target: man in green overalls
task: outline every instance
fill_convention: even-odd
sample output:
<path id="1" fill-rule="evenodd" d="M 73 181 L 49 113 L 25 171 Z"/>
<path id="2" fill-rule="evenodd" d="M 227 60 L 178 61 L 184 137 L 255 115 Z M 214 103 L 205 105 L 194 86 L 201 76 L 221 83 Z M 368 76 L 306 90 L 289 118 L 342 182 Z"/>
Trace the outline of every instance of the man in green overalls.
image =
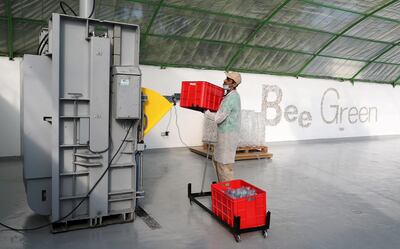
<path id="1" fill-rule="evenodd" d="M 209 111 L 204 112 L 206 117 L 217 122 L 217 143 L 214 149 L 214 155 L 213 160 L 219 182 L 229 181 L 234 178 L 233 165 L 235 161 L 236 150 L 239 142 L 239 136 L 241 120 L 241 106 L 240 97 L 236 89 L 241 82 L 241 75 L 236 72 L 226 72 L 226 78 L 224 81 L 223 86 L 226 91 L 226 94 L 217 112 L 213 113 Z"/>

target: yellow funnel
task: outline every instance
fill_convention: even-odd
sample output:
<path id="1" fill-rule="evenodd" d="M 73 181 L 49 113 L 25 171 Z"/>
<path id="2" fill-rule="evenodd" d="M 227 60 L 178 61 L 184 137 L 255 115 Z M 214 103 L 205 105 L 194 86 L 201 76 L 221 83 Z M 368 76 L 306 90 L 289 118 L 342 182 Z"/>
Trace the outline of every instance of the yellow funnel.
<path id="1" fill-rule="evenodd" d="M 148 120 L 143 122 L 148 122 L 144 131 L 144 135 L 148 135 L 147 134 L 162 118 L 173 106 L 174 105 L 167 100 L 167 99 L 157 92 L 153 90 L 146 88 L 142 88 L 142 93 L 147 96 L 147 100 L 144 105 L 144 113 L 147 119 Z"/>

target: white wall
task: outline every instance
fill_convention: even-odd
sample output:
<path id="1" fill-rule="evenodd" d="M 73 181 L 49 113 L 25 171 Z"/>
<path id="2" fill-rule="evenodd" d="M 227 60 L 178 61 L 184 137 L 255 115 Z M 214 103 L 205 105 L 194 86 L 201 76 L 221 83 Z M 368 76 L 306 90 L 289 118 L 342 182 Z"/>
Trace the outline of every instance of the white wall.
<path id="1" fill-rule="evenodd" d="M 273 126 L 266 126 L 266 141 L 289 141 L 311 139 L 367 136 L 388 135 L 400 135 L 400 88 L 387 85 L 368 83 L 357 83 L 353 86 L 350 82 L 340 82 L 331 80 L 299 78 L 251 74 L 242 74 L 242 83 L 237 90 L 241 94 L 242 109 L 262 111 L 262 93 L 263 85 L 277 85 L 282 91 L 282 101 L 278 104 L 282 111 L 282 116 L 280 122 Z M 142 66 L 143 80 L 143 85 L 158 91 L 164 95 L 170 95 L 176 92 L 180 92 L 180 83 L 185 80 L 202 80 L 211 82 L 215 84 L 221 84 L 225 76 L 221 71 L 187 69 L 173 68 L 161 69 L 157 67 Z M 178 108 L 178 116 L 183 140 L 190 145 L 201 145 L 202 128 L 202 113 Z M 171 133 L 170 137 L 161 137 L 161 132 L 165 130 L 169 117 L 167 114 L 161 121 L 147 136 L 145 140 L 149 148 L 172 147 L 183 146 L 177 135 L 175 124 L 172 122 L 170 126 Z M 311 115 L 312 121 L 304 121 L 303 124 L 311 123 L 308 128 L 301 127 L 298 122 L 298 117 L 295 122 L 288 122 L 284 116 L 285 108 L 289 105 L 295 105 L 299 114 L 305 111 Z M 326 95 L 322 108 L 328 122 L 335 116 L 335 110 L 338 109 L 338 122 L 342 118 L 342 122 L 328 124 L 323 121 L 321 114 L 321 100 L 324 93 L 328 88 L 335 88 L 339 95 L 337 100 L 335 90 L 330 90 Z M 267 111 L 267 118 L 272 119 L 276 117 L 275 109 L 270 107 Z M 270 94 L 267 100 L 272 103 L 276 98 L 276 94 Z M 363 112 L 371 110 L 369 122 L 362 122 L 368 117 Z M 350 123 L 348 113 L 352 107 L 350 121 L 356 123 Z M 361 122 L 358 114 L 362 108 Z M 293 118 L 297 115 L 290 114 L 289 118 Z"/>
<path id="2" fill-rule="evenodd" d="M 20 119 L 19 113 L 20 107 L 20 102 L 19 98 L 20 94 L 20 77 L 19 70 L 20 60 L 16 59 L 12 61 L 5 57 L 0 57 L 0 157 L 9 156 L 20 156 L 20 125 L 19 127 Z"/>
<path id="3" fill-rule="evenodd" d="M 353 86 L 348 82 L 340 82 L 329 80 L 311 79 L 251 74 L 242 74 L 243 83 L 238 88 L 242 102 L 242 109 L 262 111 L 262 85 L 277 85 L 282 91 L 282 100 L 279 104 L 282 111 L 282 118 L 276 126 L 266 126 L 266 141 L 288 141 L 310 139 L 386 135 L 400 135 L 400 112 L 398 108 L 400 104 L 400 87 L 368 83 L 357 83 Z M 4 57 L 0 57 L 0 156 L 13 156 L 20 155 L 19 104 L 20 79 L 19 66 L 20 60 L 10 61 Z M 169 95 L 180 92 L 180 83 L 185 80 L 202 80 L 211 82 L 215 84 L 222 84 L 225 75 L 221 71 L 174 68 L 160 69 L 159 67 L 141 66 L 143 77 L 143 86 L 154 89 L 164 95 Z M 334 108 L 330 105 L 338 105 L 344 108 L 356 107 L 358 111 L 363 107 L 372 107 L 377 109 L 377 121 L 349 123 L 348 118 L 348 109 L 344 109 L 343 115 L 344 122 L 328 124 L 321 119 L 321 100 L 323 93 L 329 88 L 335 88 L 340 95 L 340 100 L 336 99 L 333 92 L 329 92 L 324 103 L 324 112 L 330 119 L 334 113 Z M 203 113 L 181 108 L 177 106 L 178 115 L 182 138 L 188 145 L 201 145 Z M 179 139 L 175 123 L 175 114 L 173 113 L 169 128 L 170 136 L 162 137 L 161 132 L 165 131 L 169 118 L 169 113 L 161 120 L 145 138 L 148 148 L 155 148 L 178 147 L 183 146 Z M 288 122 L 284 117 L 284 110 L 289 105 L 295 105 L 299 112 L 308 111 L 312 117 L 311 125 L 306 128 L 299 126 L 298 119 L 294 122 Z M 267 117 L 272 120 L 275 116 L 275 111 L 269 107 L 267 111 Z M 275 95 L 270 93 L 267 100 L 274 101 Z M 354 121 L 355 116 L 349 118 Z M 375 119 L 374 113 L 370 116 Z M 295 115 L 289 115 L 292 119 Z"/>

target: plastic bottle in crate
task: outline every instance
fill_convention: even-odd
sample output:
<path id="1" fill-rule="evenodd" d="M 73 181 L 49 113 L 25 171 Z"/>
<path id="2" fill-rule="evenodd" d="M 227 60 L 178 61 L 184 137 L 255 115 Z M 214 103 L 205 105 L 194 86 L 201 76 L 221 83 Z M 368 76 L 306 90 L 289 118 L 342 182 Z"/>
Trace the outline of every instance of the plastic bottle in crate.
<path id="1" fill-rule="evenodd" d="M 242 187 L 235 189 L 229 188 L 226 190 L 226 194 L 230 196 L 231 198 L 235 199 L 240 198 L 253 196 L 256 194 L 256 190 L 249 187 Z"/>

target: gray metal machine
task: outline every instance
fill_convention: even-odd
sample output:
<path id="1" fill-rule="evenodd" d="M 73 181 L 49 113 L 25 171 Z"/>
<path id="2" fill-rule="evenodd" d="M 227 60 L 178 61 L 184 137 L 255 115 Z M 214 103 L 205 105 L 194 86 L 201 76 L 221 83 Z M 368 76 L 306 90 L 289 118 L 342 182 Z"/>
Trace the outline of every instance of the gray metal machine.
<path id="1" fill-rule="evenodd" d="M 141 75 L 139 67 L 139 27 L 135 25 L 57 14 L 53 14 L 49 22 L 48 30 L 41 34 L 43 50 L 43 55 L 25 55 L 22 64 L 22 100 L 21 104 L 23 168 L 26 191 L 29 206 L 38 214 L 51 216 L 51 222 L 63 224 L 73 221 L 87 222 L 89 226 L 101 225 L 111 216 L 122 222 L 133 220 L 137 199 L 143 196 L 142 185 L 142 153 L 144 149 L 142 120 L 143 116 L 143 106 L 141 90 Z"/>

